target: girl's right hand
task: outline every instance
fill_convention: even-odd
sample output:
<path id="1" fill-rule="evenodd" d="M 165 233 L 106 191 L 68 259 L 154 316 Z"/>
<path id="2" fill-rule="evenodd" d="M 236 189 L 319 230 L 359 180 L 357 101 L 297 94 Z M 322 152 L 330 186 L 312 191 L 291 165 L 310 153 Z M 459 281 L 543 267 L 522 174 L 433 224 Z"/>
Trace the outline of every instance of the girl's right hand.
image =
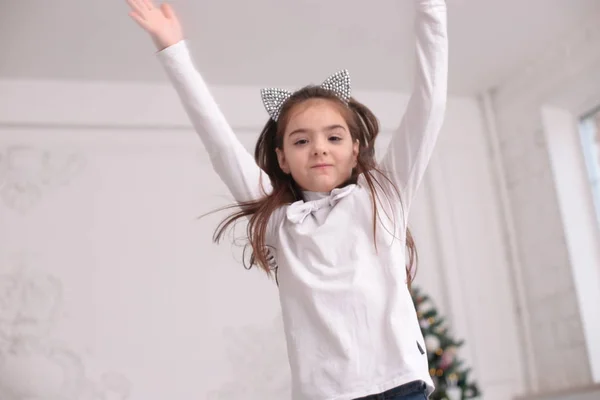
<path id="1" fill-rule="evenodd" d="M 131 8 L 130 17 L 134 20 L 144 29 L 150 34 L 159 51 L 177 43 L 183 39 L 183 31 L 180 23 L 171 6 L 165 3 L 161 4 L 160 8 L 155 7 L 152 0 L 126 0 Z"/>

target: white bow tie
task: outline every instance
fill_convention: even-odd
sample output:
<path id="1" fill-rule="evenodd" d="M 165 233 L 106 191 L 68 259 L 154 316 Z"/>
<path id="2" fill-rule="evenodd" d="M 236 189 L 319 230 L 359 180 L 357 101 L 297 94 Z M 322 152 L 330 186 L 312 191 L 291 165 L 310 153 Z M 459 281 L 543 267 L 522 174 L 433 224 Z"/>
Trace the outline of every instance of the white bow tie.
<path id="1" fill-rule="evenodd" d="M 294 223 L 302 223 L 307 216 L 327 205 L 334 206 L 338 201 L 352 192 L 356 186 L 354 183 L 341 188 L 337 188 L 331 191 L 331 193 L 326 197 L 316 200 L 305 202 L 302 200 L 292 203 L 287 209 L 286 213 L 288 220 Z"/>

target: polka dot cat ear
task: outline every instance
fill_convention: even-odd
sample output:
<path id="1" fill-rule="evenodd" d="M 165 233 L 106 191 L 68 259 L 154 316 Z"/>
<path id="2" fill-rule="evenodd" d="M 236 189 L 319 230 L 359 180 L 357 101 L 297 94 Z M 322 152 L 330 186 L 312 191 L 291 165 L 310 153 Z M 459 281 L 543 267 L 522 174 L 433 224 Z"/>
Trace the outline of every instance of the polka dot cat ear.
<path id="1" fill-rule="evenodd" d="M 344 69 L 333 74 L 320 85 L 323 88 L 331 91 L 335 93 L 346 105 L 349 101 L 351 96 L 351 85 L 350 76 L 348 70 Z"/>
<path id="2" fill-rule="evenodd" d="M 282 106 L 285 102 L 292 94 L 292 93 L 286 90 L 275 88 L 266 88 L 261 90 L 261 95 L 264 107 L 273 120 L 277 122 L 279 115 Z"/>
<path id="3" fill-rule="evenodd" d="M 350 76 L 348 70 L 344 69 L 335 73 L 325 80 L 320 86 L 321 87 L 332 92 L 346 104 L 349 102 L 351 95 L 351 85 Z M 293 93 L 284 89 L 272 88 L 261 89 L 261 96 L 264 107 L 274 121 L 278 120 L 282 105 Z"/>

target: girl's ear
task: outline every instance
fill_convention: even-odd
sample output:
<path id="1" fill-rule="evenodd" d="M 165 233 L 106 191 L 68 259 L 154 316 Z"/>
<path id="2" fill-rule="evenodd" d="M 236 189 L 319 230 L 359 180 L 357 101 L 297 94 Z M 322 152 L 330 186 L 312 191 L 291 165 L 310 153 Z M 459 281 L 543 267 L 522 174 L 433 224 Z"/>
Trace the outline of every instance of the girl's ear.
<path id="1" fill-rule="evenodd" d="M 281 148 L 277 148 L 275 149 L 279 165 L 282 171 L 287 174 L 290 174 L 290 170 L 284 153 Z"/>
<path id="2" fill-rule="evenodd" d="M 360 147 L 359 141 L 357 140 L 356 140 L 353 145 L 353 152 L 354 166 L 355 168 L 358 163 L 358 158 Z"/>

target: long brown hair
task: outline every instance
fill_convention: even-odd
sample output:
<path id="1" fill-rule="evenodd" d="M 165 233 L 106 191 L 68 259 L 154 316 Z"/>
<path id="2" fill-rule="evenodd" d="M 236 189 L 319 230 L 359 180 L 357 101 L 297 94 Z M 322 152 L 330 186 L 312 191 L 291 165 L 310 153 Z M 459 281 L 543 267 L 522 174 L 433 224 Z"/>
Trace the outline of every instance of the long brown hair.
<path id="1" fill-rule="evenodd" d="M 265 237 L 270 217 L 274 211 L 280 207 L 302 199 L 302 192 L 290 175 L 283 172 L 279 165 L 275 149 L 282 149 L 284 133 L 290 118 L 290 111 L 297 105 L 312 99 L 325 99 L 337 105 L 349 128 L 352 139 L 359 142 L 359 152 L 356 166 L 346 184 L 355 183 L 359 175 L 363 174 L 371 193 L 373 222 L 373 237 L 375 242 L 376 227 L 379 214 L 377 203 L 379 195 L 376 187 L 383 188 L 377 176 L 383 177 L 395 191 L 396 198 L 400 201 L 398 189 L 394 185 L 377 167 L 375 157 L 375 140 L 379 133 L 379 124 L 377 119 L 367 107 L 352 98 L 346 105 L 332 92 L 317 86 L 308 86 L 293 93 L 281 108 L 277 122 L 271 119 L 265 125 L 256 144 L 254 155 L 257 164 L 268 176 L 273 190 L 263 198 L 235 204 L 224 208 L 237 208 L 238 210 L 221 221 L 215 231 L 213 238 L 215 243 L 219 243 L 228 229 L 241 218 L 248 217 L 248 223 L 246 231 L 247 244 L 252 250 L 249 263 L 244 266 L 249 269 L 256 264 L 271 276 L 273 271 L 270 262 L 273 258 L 266 245 Z M 407 228 L 406 239 L 406 247 L 408 254 L 408 260 L 406 264 L 407 280 L 409 287 L 415 275 L 417 258 L 416 246 L 411 232 Z"/>

